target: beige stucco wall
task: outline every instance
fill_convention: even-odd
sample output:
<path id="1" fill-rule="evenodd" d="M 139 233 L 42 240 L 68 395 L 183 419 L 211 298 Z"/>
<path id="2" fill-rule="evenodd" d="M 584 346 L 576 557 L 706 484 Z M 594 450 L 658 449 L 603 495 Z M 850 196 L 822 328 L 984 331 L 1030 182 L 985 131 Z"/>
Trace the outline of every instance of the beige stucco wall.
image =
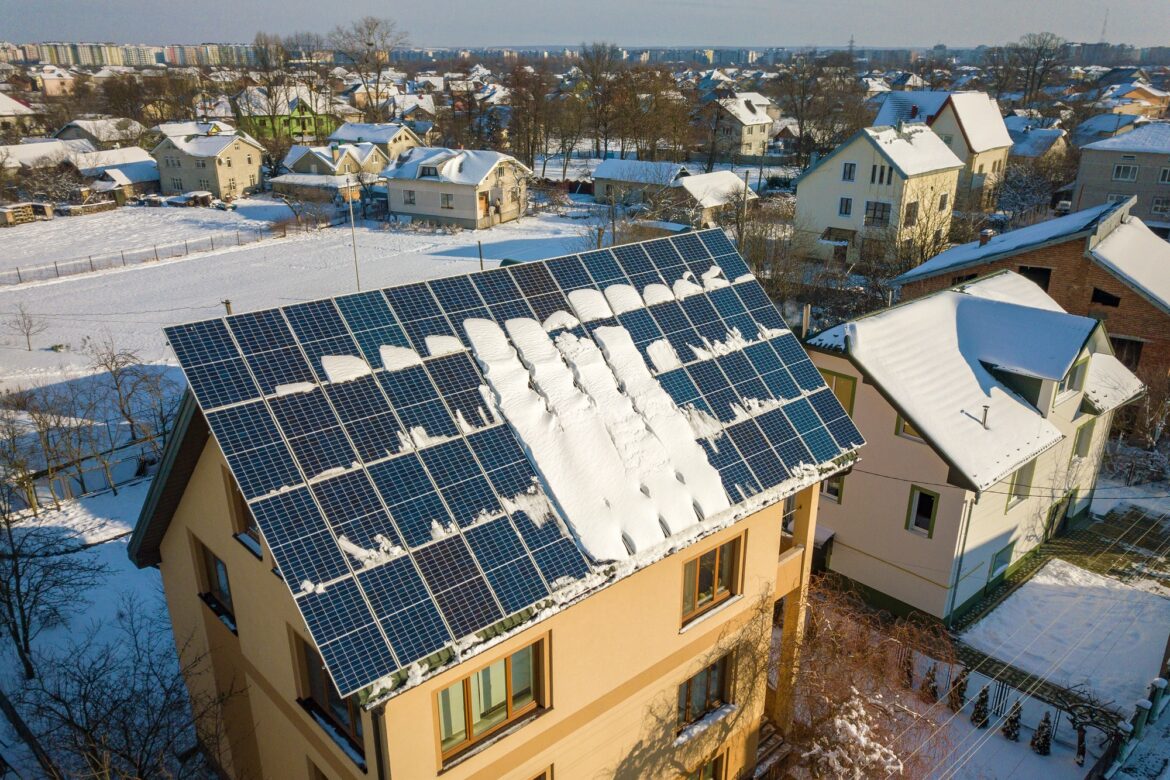
<path id="1" fill-rule="evenodd" d="M 165 139 L 151 152 L 158 165 L 161 193 L 169 195 L 198 190 L 205 190 L 220 198 L 228 196 L 236 197 L 259 188 L 261 182 L 260 170 L 262 150 L 242 140 L 237 140 L 226 148 L 216 157 L 197 158 L 176 148 L 170 139 Z M 196 167 L 198 161 L 204 162 L 207 167 Z M 178 165 L 168 164 L 168 160 L 176 161 Z"/>
<path id="2" fill-rule="evenodd" d="M 1152 210 L 1155 198 L 1170 199 L 1170 183 L 1160 185 L 1159 180 L 1162 170 L 1170 167 L 1170 154 L 1139 154 L 1100 150 L 1083 149 L 1073 196 L 1073 211 L 1106 203 L 1109 195 L 1124 196 L 1137 195 L 1137 201 L 1129 213 L 1148 223 L 1170 224 L 1170 212 L 1156 213 Z M 1125 164 L 1137 164 L 1137 181 L 1112 181 L 1114 166 L 1123 163 L 1122 156 L 1134 158 L 1125 160 Z"/>
<path id="3" fill-rule="evenodd" d="M 931 124 L 931 128 L 943 139 L 951 150 L 965 164 L 958 177 L 956 196 L 960 208 L 988 209 L 992 206 L 990 199 L 1007 163 L 1011 145 L 975 152 L 969 147 L 952 106 L 948 104 Z"/>
<path id="4" fill-rule="evenodd" d="M 928 444 L 895 435 L 897 413 L 873 385 L 862 382 L 859 371 L 841 355 L 811 350 L 810 355 L 818 368 L 858 378 L 852 416 L 867 442 L 863 460 L 845 480 L 841 503 L 825 498 L 820 502 L 820 523 L 836 532 L 829 568 L 940 619 L 980 592 L 992 578 L 991 563 L 996 553 L 1013 541 L 1012 563 L 1046 539 L 1049 510 L 1071 492 L 1078 496 L 1073 511 L 1081 509 L 1092 491 L 1111 422 L 1109 413 L 1096 419 L 1089 457 L 1072 459 L 1076 428 L 1093 418 L 1078 412 L 1083 394 L 1076 392 L 1058 400 L 1047 417 L 1067 438 L 1038 457 L 1031 497 L 1009 507 L 1010 475 L 980 495 L 948 484 L 949 466 Z M 916 485 L 940 495 L 932 537 L 905 528 L 911 489 Z M 1045 383 L 1050 399 L 1055 383 Z M 1094 349 L 1102 349 L 1099 332 Z"/>
<path id="5" fill-rule="evenodd" d="M 469 779 L 528 778 L 553 765 L 557 779 L 606 777 L 677 777 L 715 755 L 724 755 L 729 778 L 754 757 L 756 733 L 765 699 L 765 660 L 776 588 L 780 527 L 779 507 L 772 506 L 601 591 L 386 703 L 383 736 L 388 777 Z M 274 574 L 269 552 L 260 561 L 234 536 L 221 455 L 211 440 L 200 459 L 162 545 L 162 577 L 177 642 L 192 659 L 212 651 L 216 675 L 188 680 L 194 689 L 240 681 L 247 692 L 232 699 L 233 717 L 226 723 L 225 768 L 230 776 L 309 780 L 312 764 L 334 779 L 374 777 L 374 720 L 364 713 L 365 754 L 369 769 L 365 775 L 295 701 L 303 685 L 295 651 L 295 637 L 307 638 L 307 631 L 284 582 Z M 443 770 L 436 741 L 437 692 L 470 671 L 543 637 L 549 652 L 547 709 Z M 739 534 L 746 534 L 741 595 L 683 629 L 679 625 L 684 561 Z M 675 746 L 674 720 L 678 685 L 737 644 L 733 700 L 738 708 L 697 738 Z M 198 568 L 196 540 L 224 561 L 229 573 L 239 636 L 232 634 L 196 595 L 206 588 Z M 809 500 L 815 524 L 816 501 Z"/>

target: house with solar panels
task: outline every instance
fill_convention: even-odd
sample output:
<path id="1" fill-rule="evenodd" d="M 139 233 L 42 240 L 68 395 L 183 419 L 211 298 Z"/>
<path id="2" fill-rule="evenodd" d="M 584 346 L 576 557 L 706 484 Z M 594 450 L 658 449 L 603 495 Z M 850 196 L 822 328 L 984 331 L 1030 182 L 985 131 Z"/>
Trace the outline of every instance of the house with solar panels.
<path id="1" fill-rule="evenodd" d="M 230 777 L 317 778 L 449 778 L 738 777 L 755 765 L 759 754 L 784 750 L 821 482 L 850 469 L 863 442 L 848 415 L 722 231 L 709 230 L 575 255 L 170 327 L 166 334 L 188 382 L 176 427 L 129 544 L 134 562 L 160 568 L 178 647 L 185 656 L 210 659 L 212 673 L 188 678 L 193 693 L 227 693 L 218 741 L 205 745 Z"/>
<path id="2" fill-rule="evenodd" d="M 1030 279 L 1008 270 L 941 290 L 827 330 L 809 340 L 812 358 L 867 440 L 866 460 L 847 476 L 837 475 L 823 482 L 820 506 L 821 539 L 831 537 L 828 568 L 860 583 L 876 603 L 897 613 L 924 612 L 950 624 L 1010 574 L 1039 545 L 1087 515 L 1114 413 L 1144 393 L 1144 386 L 1114 354 L 1100 320 L 1069 313 Z"/>

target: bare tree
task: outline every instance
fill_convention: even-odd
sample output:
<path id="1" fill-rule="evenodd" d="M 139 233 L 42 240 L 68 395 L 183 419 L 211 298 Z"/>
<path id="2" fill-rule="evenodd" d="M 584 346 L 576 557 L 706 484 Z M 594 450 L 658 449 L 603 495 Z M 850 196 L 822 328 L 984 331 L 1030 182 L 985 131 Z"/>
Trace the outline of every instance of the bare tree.
<path id="1" fill-rule="evenodd" d="M 38 318 L 29 311 L 25 303 L 21 302 L 17 306 L 17 310 L 6 323 L 7 329 L 20 336 L 25 340 L 27 350 L 32 351 L 32 337 L 44 332 L 48 326 L 44 320 Z"/>
<path id="2" fill-rule="evenodd" d="M 391 53 L 407 43 L 408 36 L 393 19 L 370 16 L 365 16 L 347 25 L 337 27 L 330 33 L 329 42 L 342 61 L 353 67 L 366 99 L 363 110 L 366 121 L 376 122 L 386 119 L 385 103 L 391 94 L 386 74 L 390 71 Z"/>
<path id="3" fill-rule="evenodd" d="M 616 77 L 622 61 L 616 45 L 602 42 L 581 45 L 580 64 L 583 93 L 590 129 L 593 135 L 595 157 L 605 157 L 608 151 L 616 115 Z"/>
<path id="4" fill-rule="evenodd" d="M 1022 84 L 1024 105 L 1030 105 L 1041 98 L 1042 90 L 1046 87 L 1066 58 L 1067 41 L 1051 32 L 1027 33 L 1014 46 Z"/>

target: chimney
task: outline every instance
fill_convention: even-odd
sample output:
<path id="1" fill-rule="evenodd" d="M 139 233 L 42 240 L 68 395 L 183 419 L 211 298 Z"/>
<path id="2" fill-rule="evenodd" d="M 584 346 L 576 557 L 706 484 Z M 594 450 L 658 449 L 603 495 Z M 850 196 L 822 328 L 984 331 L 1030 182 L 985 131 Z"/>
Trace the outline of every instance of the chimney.
<path id="1" fill-rule="evenodd" d="M 979 236 L 979 242 L 980 246 L 986 245 L 997 233 L 994 229 L 986 228 L 981 230 Z"/>
<path id="2" fill-rule="evenodd" d="M 988 429 L 988 419 L 989 405 L 983 405 L 982 410 L 982 424 L 985 429 Z"/>
<path id="3" fill-rule="evenodd" d="M 918 104 L 912 104 L 910 111 L 910 118 L 915 119 L 919 116 L 920 110 Z"/>
<path id="4" fill-rule="evenodd" d="M 330 146 L 333 163 L 335 163 L 339 160 L 340 156 L 340 152 L 338 144 L 334 143 Z"/>

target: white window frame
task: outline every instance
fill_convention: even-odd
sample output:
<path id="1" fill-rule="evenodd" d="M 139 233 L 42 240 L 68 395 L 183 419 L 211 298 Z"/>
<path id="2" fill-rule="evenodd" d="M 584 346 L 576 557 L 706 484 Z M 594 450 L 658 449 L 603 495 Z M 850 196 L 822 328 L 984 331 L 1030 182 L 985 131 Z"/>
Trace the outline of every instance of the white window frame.
<path id="1" fill-rule="evenodd" d="M 1150 209 L 1151 213 L 1164 216 L 1170 214 L 1170 197 L 1152 197 Z"/>
<path id="2" fill-rule="evenodd" d="M 1114 164 L 1112 176 L 1112 181 L 1131 182 L 1136 182 L 1138 177 L 1139 167 L 1135 162 L 1123 162 Z"/>
<path id="3" fill-rule="evenodd" d="M 1160 171 L 1158 180 L 1158 184 L 1163 185 L 1170 185 L 1170 167 L 1163 167 Z"/>

